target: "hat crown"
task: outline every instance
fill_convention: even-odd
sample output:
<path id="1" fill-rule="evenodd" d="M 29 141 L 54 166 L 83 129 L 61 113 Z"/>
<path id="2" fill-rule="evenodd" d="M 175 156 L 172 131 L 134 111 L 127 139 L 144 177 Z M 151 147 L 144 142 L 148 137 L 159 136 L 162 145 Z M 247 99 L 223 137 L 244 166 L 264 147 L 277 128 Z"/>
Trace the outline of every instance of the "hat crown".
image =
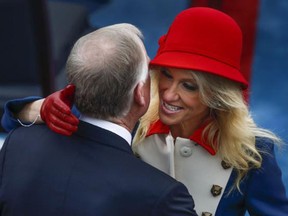
<path id="1" fill-rule="evenodd" d="M 211 8 L 203 7 L 193 7 L 183 11 L 176 16 L 166 35 L 162 36 L 159 40 L 159 48 L 155 58 L 150 61 L 150 65 L 178 68 L 213 74 L 217 76 L 220 76 L 242 84 L 243 88 L 247 88 L 248 84 L 240 71 L 240 65 L 242 49 L 242 33 L 236 22 L 230 17 L 224 13 Z"/>
<path id="2" fill-rule="evenodd" d="M 240 28 L 232 18 L 222 12 L 209 8 L 191 8 L 180 13 L 175 19 L 166 35 L 159 40 L 160 47 L 157 54 L 165 52 L 185 52 L 204 56 L 231 66 L 239 70 L 240 68 L 240 64 L 242 48 L 242 33 Z"/>

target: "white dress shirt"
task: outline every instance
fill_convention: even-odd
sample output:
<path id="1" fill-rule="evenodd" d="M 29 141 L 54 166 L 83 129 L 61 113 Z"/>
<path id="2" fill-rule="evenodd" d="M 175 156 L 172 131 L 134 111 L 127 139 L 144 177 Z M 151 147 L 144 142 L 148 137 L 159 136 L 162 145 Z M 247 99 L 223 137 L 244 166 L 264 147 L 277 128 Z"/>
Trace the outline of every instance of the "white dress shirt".
<path id="1" fill-rule="evenodd" d="M 131 145 L 132 137 L 131 133 L 125 128 L 121 126 L 111 122 L 104 120 L 92 118 L 84 115 L 81 115 L 79 119 L 83 121 L 99 127 L 109 131 L 116 134 L 124 139 Z"/>

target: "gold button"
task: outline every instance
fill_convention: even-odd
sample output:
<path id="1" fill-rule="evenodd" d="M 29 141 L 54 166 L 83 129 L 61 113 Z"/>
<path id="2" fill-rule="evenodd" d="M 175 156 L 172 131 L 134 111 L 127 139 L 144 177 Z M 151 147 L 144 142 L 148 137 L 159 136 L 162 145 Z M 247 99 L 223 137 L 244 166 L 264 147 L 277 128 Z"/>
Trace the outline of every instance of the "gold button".
<path id="1" fill-rule="evenodd" d="M 141 158 L 139 154 L 135 152 L 134 155 L 136 157 L 141 159 Z"/>
<path id="2" fill-rule="evenodd" d="M 212 213 L 208 212 L 202 212 L 201 216 L 212 216 Z"/>
<path id="3" fill-rule="evenodd" d="M 218 185 L 213 185 L 210 191 L 211 191 L 212 195 L 215 197 L 220 195 L 222 191 L 222 187 Z"/>
<path id="4" fill-rule="evenodd" d="M 222 165 L 223 169 L 227 169 L 231 168 L 231 165 L 223 160 L 221 162 L 221 167 Z"/>

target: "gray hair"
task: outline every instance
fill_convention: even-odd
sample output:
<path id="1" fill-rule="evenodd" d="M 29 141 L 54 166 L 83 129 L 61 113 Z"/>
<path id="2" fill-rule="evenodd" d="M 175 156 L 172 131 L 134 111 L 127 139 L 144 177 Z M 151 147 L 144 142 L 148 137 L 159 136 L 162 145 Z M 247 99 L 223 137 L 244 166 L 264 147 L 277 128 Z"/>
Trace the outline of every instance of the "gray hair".
<path id="1" fill-rule="evenodd" d="M 118 118 L 127 114 L 131 106 L 133 98 L 133 92 L 136 85 L 140 82 L 145 82 L 148 75 L 148 61 L 145 48 L 142 41 L 143 36 L 138 28 L 130 24 L 117 24 L 111 26 L 105 27 L 97 30 L 80 38 L 75 44 L 71 52 L 66 65 L 66 69 L 68 81 L 76 86 L 75 99 L 75 105 L 82 114 L 101 119 Z"/>

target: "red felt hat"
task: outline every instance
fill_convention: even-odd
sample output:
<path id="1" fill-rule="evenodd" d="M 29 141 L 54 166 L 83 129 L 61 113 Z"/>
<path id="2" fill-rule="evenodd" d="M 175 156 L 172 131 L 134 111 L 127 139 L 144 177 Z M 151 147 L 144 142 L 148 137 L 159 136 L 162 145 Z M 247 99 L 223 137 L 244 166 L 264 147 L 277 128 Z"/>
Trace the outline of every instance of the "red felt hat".
<path id="1" fill-rule="evenodd" d="M 242 48 L 242 33 L 236 22 L 229 16 L 217 10 L 205 7 L 194 7 L 189 9 L 185 10 L 178 14 L 169 29 L 166 35 L 162 36 L 159 40 L 159 48 L 157 54 L 154 59 L 151 60 L 150 65 L 170 67 L 196 70 L 201 72 L 205 72 L 224 77 L 242 84 L 245 89 L 248 84 L 240 71 L 240 64 Z"/>

